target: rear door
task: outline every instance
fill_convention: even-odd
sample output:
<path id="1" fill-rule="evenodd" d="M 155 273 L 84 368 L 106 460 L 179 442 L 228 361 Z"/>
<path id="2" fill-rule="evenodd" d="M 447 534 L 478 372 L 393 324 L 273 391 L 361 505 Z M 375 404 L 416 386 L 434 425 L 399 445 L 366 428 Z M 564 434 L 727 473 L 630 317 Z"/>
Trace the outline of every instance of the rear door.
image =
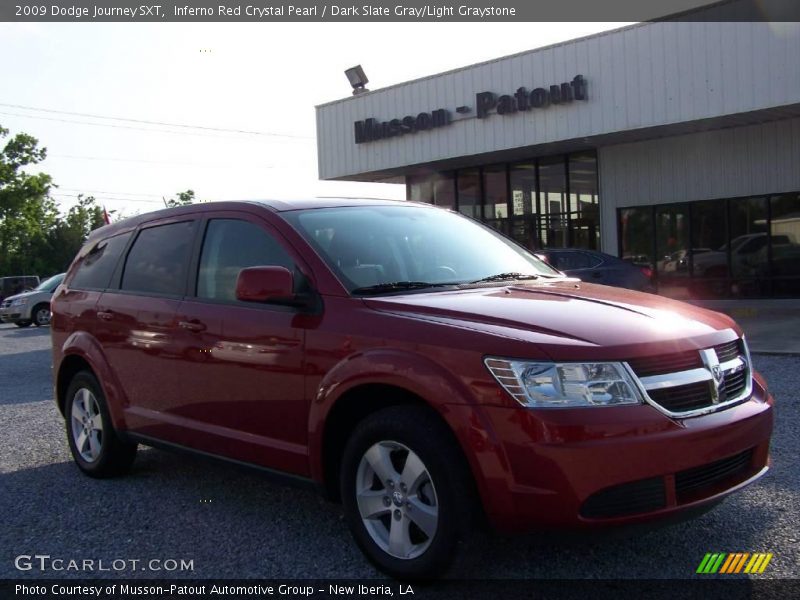
<path id="1" fill-rule="evenodd" d="M 186 217 L 146 223 L 136 234 L 121 269 L 118 287 L 104 292 L 97 302 L 97 336 L 103 347 L 110 365 L 126 396 L 125 412 L 126 424 L 131 431 L 164 439 L 170 439 L 170 424 L 163 416 L 173 405 L 178 386 L 172 365 L 180 358 L 180 350 L 176 344 L 175 313 L 186 291 L 189 262 L 197 224 L 196 220 Z"/>
<path id="2" fill-rule="evenodd" d="M 97 302 L 105 290 L 111 287 L 115 271 L 133 234 L 129 231 L 100 240 L 82 249 L 65 281 L 51 300 L 51 330 L 54 352 L 58 351 L 72 332 L 88 332 L 94 335 L 99 325 L 96 307 Z"/>
<path id="3" fill-rule="evenodd" d="M 303 348 L 308 318 L 294 307 L 238 301 L 235 295 L 236 280 L 241 269 L 253 266 L 282 266 L 294 272 L 297 291 L 305 285 L 297 257 L 282 237 L 258 216 L 234 212 L 211 213 L 203 224 L 203 239 L 198 245 L 189 297 L 178 307 L 176 335 L 183 354 L 172 366 L 180 384 L 169 416 L 179 425 L 182 445 L 300 475 L 308 474 L 307 441 L 308 403 L 304 396 Z"/>

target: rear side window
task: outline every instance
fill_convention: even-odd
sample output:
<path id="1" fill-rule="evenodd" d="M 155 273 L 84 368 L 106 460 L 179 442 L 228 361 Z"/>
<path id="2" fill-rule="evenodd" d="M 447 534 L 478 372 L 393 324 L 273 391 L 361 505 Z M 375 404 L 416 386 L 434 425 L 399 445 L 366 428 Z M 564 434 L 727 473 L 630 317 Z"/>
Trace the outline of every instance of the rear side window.
<path id="1" fill-rule="evenodd" d="M 101 290 L 107 288 L 119 259 L 132 233 L 128 232 L 100 241 L 81 259 L 76 272 L 69 284 L 69 288 L 80 289 L 90 289 Z"/>
<path id="2" fill-rule="evenodd" d="M 200 259 L 197 283 L 197 297 L 201 298 L 224 301 L 235 301 L 235 287 L 239 272 L 245 268 L 255 266 L 281 266 L 294 271 L 294 262 L 285 250 L 268 232 L 254 224 L 246 221 L 230 219 L 217 219 L 209 221 Z"/>
<path id="3" fill-rule="evenodd" d="M 128 291 L 179 296 L 184 293 L 188 262 L 190 258 L 194 227 L 193 221 L 182 222 L 152 227 L 141 230 L 128 254 L 122 278 L 121 289 Z"/>

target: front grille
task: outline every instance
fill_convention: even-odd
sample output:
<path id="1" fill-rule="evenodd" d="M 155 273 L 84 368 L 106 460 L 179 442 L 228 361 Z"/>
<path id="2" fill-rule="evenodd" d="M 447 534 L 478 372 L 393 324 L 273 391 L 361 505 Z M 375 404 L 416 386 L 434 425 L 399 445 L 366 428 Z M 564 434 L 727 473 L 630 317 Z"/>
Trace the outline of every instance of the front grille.
<path id="1" fill-rule="evenodd" d="M 693 350 L 652 357 L 638 357 L 627 361 L 636 376 L 640 378 L 642 384 L 650 399 L 666 411 L 677 415 L 714 407 L 714 386 L 711 367 L 704 364 L 703 351 Z M 720 389 L 719 407 L 723 408 L 740 399 L 746 392 L 751 375 L 749 365 L 746 361 L 746 351 L 741 338 L 733 341 L 712 346 L 721 367 L 725 367 L 723 385 L 725 389 Z"/>
<path id="2" fill-rule="evenodd" d="M 676 499 L 681 503 L 703 495 L 703 492 L 723 482 L 728 481 L 733 484 L 740 480 L 744 480 L 750 471 L 754 449 L 751 448 L 737 455 L 677 473 L 675 479 Z"/>
<path id="3" fill-rule="evenodd" d="M 739 340 L 735 340 L 731 342 L 714 346 L 714 349 L 721 364 L 734 359 L 740 355 L 740 349 Z"/>
<path id="4" fill-rule="evenodd" d="M 584 518 L 607 518 L 618 517 L 648 512 L 664 508 L 666 504 L 666 497 L 663 477 L 652 478 L 619 485 L 604 489 L 590 496 L 582 505 L 580 513 Z"/>
<path id="5" fill-rule="evenodd" d="M 704 408 L 712 404 L 710 390 L 708 382 L 700 382 L 691 384 L 649 391 L 649 394 L 652 399 L 664 408 L 672 412 L 684 412 Z"/>
<path id="6" fill-rule="evenodd" d="M 728 375 L 727 374 L 724 382 L 726 391 L 728 398 L 732 398 L 736 397 L 742 393 L 746 387 L 748 374 L 746 370 L 743 369 L 739 371 Z"/>
<path id="7" fill-rule="evenodd" d="M 694 350 L 683 352 L 651 357 L 640 357 L 629 360 L 628 363 L 634 372 L 639 377 L 643 377 L 667 373 L 683 371 L 702 367 L 702 362 L 699 352 Z"/>

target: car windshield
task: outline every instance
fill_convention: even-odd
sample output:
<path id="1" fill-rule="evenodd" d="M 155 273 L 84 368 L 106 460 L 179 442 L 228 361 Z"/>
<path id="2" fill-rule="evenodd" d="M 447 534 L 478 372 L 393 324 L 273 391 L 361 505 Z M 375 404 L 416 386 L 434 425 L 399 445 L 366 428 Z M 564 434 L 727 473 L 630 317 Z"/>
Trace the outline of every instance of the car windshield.
<path id="1" fill-rule="evenodd" d="M 423 289 L 485 281 L 508 281 L 561 276 L 558 272 L 518 245 L 480 223 L 446 210 L 409 205 L 328 208 L 284 212 L 284 216 L 317 251 L 352 294 L 379 293 L 411 289 Z"/>
<path id="2" fill-rule="evenodd" d="M 41 291 L 50 292 L 54 291 L 56 287 L 60 284 L 63 279 L 65 274 L 61 273 L 53 276 L 47 279 L 42 282 L 36 287 L 34 291 Z"/>

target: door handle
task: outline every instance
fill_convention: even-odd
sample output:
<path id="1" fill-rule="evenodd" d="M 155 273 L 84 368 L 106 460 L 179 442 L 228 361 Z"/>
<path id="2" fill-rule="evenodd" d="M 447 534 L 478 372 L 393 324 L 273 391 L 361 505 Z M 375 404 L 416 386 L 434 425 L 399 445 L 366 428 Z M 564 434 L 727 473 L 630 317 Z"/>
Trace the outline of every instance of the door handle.
<path id="1" fill-rule="evenodd" d="M 105 321 L 109 321 L 113 319 L 115 314 L 111 311 L 99 311 L 96 313 L 98 318 Z"/>
<path id="2" fill-rule="evenodd" d="M 182 329 L 193 332 L 201 332 L 207 329 L 205 324 L 197 320 L 182 320 L 178 322 L 178 326 Z"/>

